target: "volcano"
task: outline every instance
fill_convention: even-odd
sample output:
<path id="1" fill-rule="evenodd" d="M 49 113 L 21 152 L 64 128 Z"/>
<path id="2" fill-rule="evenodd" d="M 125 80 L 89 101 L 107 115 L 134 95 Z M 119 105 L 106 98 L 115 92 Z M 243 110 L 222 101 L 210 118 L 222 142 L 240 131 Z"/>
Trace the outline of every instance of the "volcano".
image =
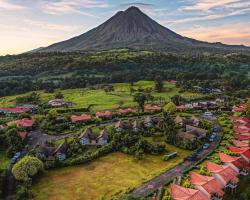
<path id="1" fill-rule="evenodd" d="M 136 7 L 131 7 L 124 11 L 120 11 L 101 25 L 83 34 L 68 40 L 53 44 L 47 47 L 38 49 L 37 52 L 61 52 L 84 51 L 97 51 L 126 48 L 137 50 L 147 50 L 177 53 L 185 53 L 210 52 L 214 53 L 223 52 L 229 53 L 250 52 L 250 48 L 242 45 L 227 45 L 220 43 L 212 43 L 204 42 L 182 36 L 161 25 L 149 17 Z"/>

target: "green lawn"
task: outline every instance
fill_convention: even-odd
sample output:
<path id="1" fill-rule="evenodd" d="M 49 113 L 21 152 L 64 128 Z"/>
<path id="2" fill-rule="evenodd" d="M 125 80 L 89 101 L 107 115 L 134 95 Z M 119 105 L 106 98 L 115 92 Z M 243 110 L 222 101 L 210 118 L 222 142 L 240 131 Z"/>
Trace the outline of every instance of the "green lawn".
<path id="1" fill-rule="evenodd" d="M 9 159 L 6 154 L 5 151 L 0 150 L 0 170 L 3 169 L 7 169 L 9 165 Z"/>
<path id="2" fill-rule="evenodd" d="M 173 167 L 182 161 L 184 157 L 188 155 L 191 151 L 180 150 L 171 145 L 167 145 L 168 152 L 178 151 L 179 156 L 168 161 L 163 161 L 161 156 L 155 156 L 147 155 L 144 160 L 138 160 L 131 156 L 120 153 L 112 153 L 88 164 L 78 166 L 74 166 L 46 172 L 41 178 L 34 183 L 32 190 L 37 200 L 43 200 L 47 199 L 54 200 L 69 200 L 73 199 L 90 200 L 98 200 L 102 197 L 109 200 L 112 196 L 124 193 L 128 190 L 138 186 L 150 179 Z"/>
<path id="3" fill-rule="evenodd" d="M 133 97 L 130 93 L 130 83 L 118 83 L 114 85 L 115 91 L 110 93 L 105 93 L 103 89 L 97 89 L 97 90 L 85 88 L 83 89 L 72 89 L 62 90 L 64 97 L 67 101 L 71 101 L 74 103 L 74 107 L 79 108 L 84 108 L 90 106 L 88 105 L 93 105 L 92 109 L 93 111 L 109 109 L 114 109 L 120 106 L 134 106 L 137 104 L 133 101 Z M 179 94 L 179 89 L 174 85 L 164 81 L 164 92 L 160 93 L 152 92 L 152 95 L 156 97 L 162 97 L 166 99 L 164 100 L 169 100 L 169 97 Z M 15 106 L 15 101 L 16 97 L 21 96 L 29 94 L 27 92 L 26 94 L 10 96 L 0 98 L 0 107 Z M 137 89 L 141 88 L 142 89 L 151 88 L 154 90 L 155 85 L 154 81 L 139 81 L 135 82 L 133 88 L 137 90 Z M 45 93 L 41 91 L 37 91 L 40 95 L 42 102 L 46 102 L 50 99 L 54 99 L 54 94 L 49 93 Z M 190 93 L 182 93 L 181 96 L 190 98 L 192 96 L 194 97 L 200 94 Z"/>

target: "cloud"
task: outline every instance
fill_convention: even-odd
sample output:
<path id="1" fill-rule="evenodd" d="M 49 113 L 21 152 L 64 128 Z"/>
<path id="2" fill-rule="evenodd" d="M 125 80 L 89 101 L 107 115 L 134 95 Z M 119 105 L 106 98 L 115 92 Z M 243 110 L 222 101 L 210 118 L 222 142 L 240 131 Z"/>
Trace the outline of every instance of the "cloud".
<path id="1" fill-rule="evenodd" d="M 179 32 L 183 35 L 200 40 L 212 42 L 222 42 L 222 43 L 235 45 L 244 44 L 250 46 L 250 31 L 249 33 L 250 22 L 243 24 L 242 23 L 234 24 L 234 26 L 230 25 L 211 26 L 209 27 L 198 26 L 194 26 L 187 30 L 181 31 Z"/>
<path id="2" fill-rule="evenodd" d="M 18 11 L 27 9 L 26 7 L 10 2 L 12 1 L 6 0 L 0 0 L 0 10 L 14 11 Z"/>
<path id="3" fill-rule="evenodd" d="M 57 15 L 67 14 L 71 14 L 74 13 L 83 15 L 88 16 L 94 17 L 95 16 L 87 12 L 82 11 L 82 9 L 91 8 L 105 8 L 109 7 L 109 5 L 105 3 L 94 0 L 73 0 L 75 1 L 69 0 L 59 0 L 57 1 L 47 1 L 42 3 L 42 6 L 43 12 L 50 14 Z"/>
<path id="4" fill-rule="evenodd" d="M 133 3 L 128 3 L 120 4 L 120 6 L 125 7 L 135 6 L 138 7 L 152 7 L 155 5 L 153 4 L 147 3 L 135 2 L 131 2 Z"/>

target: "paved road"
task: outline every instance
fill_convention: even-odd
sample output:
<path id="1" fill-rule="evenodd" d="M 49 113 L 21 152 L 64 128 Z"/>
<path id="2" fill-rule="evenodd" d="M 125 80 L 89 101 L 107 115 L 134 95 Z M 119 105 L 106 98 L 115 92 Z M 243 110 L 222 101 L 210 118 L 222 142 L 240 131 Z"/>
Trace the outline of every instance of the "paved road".
<path id="1" fill-rule="evenodd" d="M 145 197 L 152 193 L 158 189 L 171 181 L 175 178 L 182 175 L 187 169 L 193 166 L 199 161 L 203 159 L 211 153 L 218 145 L 220 141 L 221 135 L 221 131 L 218 135 L 217 140 L 212 143 L 210 143 L 210 147 L 208 149 L 200 151 L 198 154 L 197 159 L 196 161 L 187 161 L 187 160 L 173 168 L 174 169 L 169 170 L 158 176 L 149 181 L 133 191 L 132 194 L 133 196 L 138 197 Z"/>

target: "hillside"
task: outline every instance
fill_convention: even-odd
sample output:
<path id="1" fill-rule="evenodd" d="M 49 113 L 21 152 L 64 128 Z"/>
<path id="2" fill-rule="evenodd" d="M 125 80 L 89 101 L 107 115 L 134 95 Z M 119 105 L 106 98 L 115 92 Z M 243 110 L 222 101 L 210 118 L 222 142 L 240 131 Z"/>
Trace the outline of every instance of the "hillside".
<path id="1" fill-rule="evenodd" d="M 83 34 L 68 40 L 53 44 L 48 47 L 34 50 L 34 52 L 51 52 L 90 51 L 95 51 L 115 49 L 126 48 L 138 50 L 149 50 L 166 52 L 183 53 L 220 52 L 219 53 L 241 52 L 250 53 L 250 48 L 244 46 L 230 45 L 226 45 L 219 43 L 211 43 L 203 42 L 185 37 L 178 34 L 161 25 L 146 15 L 136 7 L 130 7 L 125 11 L 121 11 L 99 26 Z"/>

